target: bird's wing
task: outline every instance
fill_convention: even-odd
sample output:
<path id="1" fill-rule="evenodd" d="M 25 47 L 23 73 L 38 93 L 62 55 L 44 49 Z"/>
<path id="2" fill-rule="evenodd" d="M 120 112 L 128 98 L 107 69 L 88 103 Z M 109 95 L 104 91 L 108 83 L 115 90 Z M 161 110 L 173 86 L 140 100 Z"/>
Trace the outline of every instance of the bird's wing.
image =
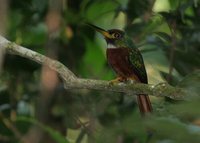
<path id="1" fill-rule="evenodd" d="M 147 75 L 146 70 L 144 64 L 143 58 L 140 52 L 137 48 L 130 48 L 130 50 L 129 61 L 135 74 L 140 80 L 143 83 L 148 83 Z"/>

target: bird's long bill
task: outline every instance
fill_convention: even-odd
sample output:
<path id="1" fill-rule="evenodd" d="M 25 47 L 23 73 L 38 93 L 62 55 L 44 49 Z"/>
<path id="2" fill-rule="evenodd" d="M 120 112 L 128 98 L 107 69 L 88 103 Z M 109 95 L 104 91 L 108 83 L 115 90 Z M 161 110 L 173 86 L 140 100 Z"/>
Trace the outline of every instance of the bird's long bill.
<path id="1" fill-rule="evenodd" d="M 109 32 L 101 28 L 89 23 L 86 24 L 93 28 L 98 32 L 102 34 L 105 38 L 111 38 L 112 37 L 109 33 Z"/>

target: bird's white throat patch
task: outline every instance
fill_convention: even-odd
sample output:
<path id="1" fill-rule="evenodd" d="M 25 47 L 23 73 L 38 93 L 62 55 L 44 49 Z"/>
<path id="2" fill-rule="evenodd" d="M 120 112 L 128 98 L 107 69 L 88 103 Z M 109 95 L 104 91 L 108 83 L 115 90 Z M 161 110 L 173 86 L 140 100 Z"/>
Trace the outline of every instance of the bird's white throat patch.
<path id="1" fill-rule="evenodd" d="M 117 48 L 115 45 L 109 43 L 108 46 L 108 48 L 112 49 Z"/>

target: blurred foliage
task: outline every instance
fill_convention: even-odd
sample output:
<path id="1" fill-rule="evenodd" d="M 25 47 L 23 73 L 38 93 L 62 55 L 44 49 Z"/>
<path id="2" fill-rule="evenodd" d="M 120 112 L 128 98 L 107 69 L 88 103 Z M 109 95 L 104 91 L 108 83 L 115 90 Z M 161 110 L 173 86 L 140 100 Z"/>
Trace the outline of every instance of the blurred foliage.
<path id="1" fill-rule="evenodd" d="M 156 98 L 152 98 L 154 110 L 154 114 L 145 119 L 141 117 L 136 106 L 134 96 L 128 96 L 123 99 L 121 94 L 83 90 L 65 90 L 60 79 L 47 103 L 42 99 L 41 74 L 42 66 L 30 60 L 21 57 L 6 54 L 4 60 L 3 71 L 1 71 L 0 90 L 0 142 L 10 143 L 23 142 L 22 137 L 27 136 L 32 126 L 37 126 L 39 130 L 43 131 L 45 137 L 39 142 L 55 142 L 59 143 L 68 142 L 84 143 L 88 142 L 111 143 L 133 143 L 131 142 L 152 143 L 156 142 L 163 143 L 199 143 L 200 141 L 200 97 L 199 99 L 200 88 L 200 0 L 194 0 L 94 0 L 59 0 L 61 6 L 59 8 L 53 0 L 45 1 L 35 0 L 10 0 L 7 27 L 7 33 L 6 37 L 10 40 L 40 53 L 45 54 L 60 61 L 68 67 L 79 77 L 109 80 L 115 77 L 113 72 L 106 62 L 105 53 L 106 44 L 103 38 L 84 23 L 85 21 L 90 22 L 106 29 L 113 28 L 123 28 L 142 52 L 147 70 L 150 83 L 155 84 L 165 81 L 174 86 L 181 87 L 188 91 L 187 101 L 174 101 L 166 99 Z M 47 16 L 52 9 L 59 12 L 60 19 L 53 17 L 52 23 L 59 19 L 60 21 L 59 27 L 51 32 Z M 44 109 L 46 118 L 45 120 L 38 119 L 39 110 L 43 111 L 43 106 L 38 105 L 47 104 L 47 110 Z M 42 104 L 38 104 L 41 100 Z"/>

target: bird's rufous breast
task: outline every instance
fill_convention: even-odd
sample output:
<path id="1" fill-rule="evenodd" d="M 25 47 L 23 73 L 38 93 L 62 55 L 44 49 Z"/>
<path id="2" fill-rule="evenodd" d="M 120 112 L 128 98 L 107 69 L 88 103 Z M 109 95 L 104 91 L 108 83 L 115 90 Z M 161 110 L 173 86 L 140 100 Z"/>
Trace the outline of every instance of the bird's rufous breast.
<path id="1" fill-rule="evenodd" d="M 116 73 L 117 75 L 125 78 L 132 77 L 130 76 L 135 75 L 130 62 L 129 59 L 130 49 L 126 48 L 108 48 L 106 52 L 107 56 L 108 63 L 109 63 Z"/>

